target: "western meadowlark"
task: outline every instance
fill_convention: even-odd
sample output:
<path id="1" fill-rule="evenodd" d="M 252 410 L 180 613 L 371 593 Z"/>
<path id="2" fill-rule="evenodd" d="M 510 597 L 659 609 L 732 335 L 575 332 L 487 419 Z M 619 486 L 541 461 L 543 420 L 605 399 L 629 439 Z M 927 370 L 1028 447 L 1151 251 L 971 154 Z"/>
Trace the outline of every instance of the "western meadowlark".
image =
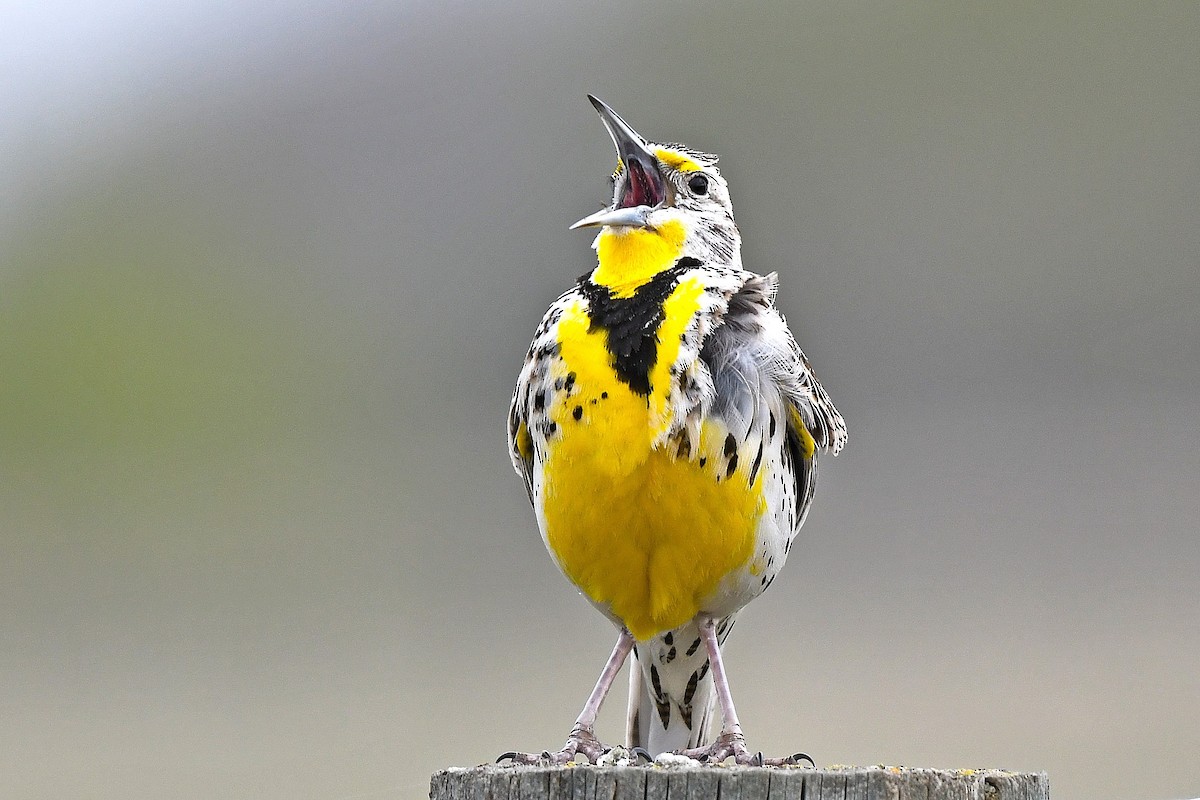
<path id="1" fill-rule="evenodd" d="M 653 756 L 669 751 L 711 762 L 765 763 L 747 751 L 719 651 L 739 609 L 766 590 L 782 567 L 813 498 L 817 449 L 837 453 L 847 440 L 845 424 L 774 305 L 778 276 L 744 271 L 727 184 L 716 167 L 717 156 L 646 140 L 603 102 L 589 95 L 618 151 L 611 205 L 571 226 L 596 228 L 597 266 L 551 306 L 534 335 L 512 399 L 508 430 L 511 458 L 527 489 L 546 546 L 563 573 L 620 629 L 618 641 L 564 748 L 556 753 L 506 753 L 512 761 L 564 763 L 582 754 L 594 762 L 608 750 L 594 735 L 595 715 L 631 649 L 639 667 L 632 669 L 627 744 Z M 719 737 L 708 740 L 715 701 L 724 717 Z"/>

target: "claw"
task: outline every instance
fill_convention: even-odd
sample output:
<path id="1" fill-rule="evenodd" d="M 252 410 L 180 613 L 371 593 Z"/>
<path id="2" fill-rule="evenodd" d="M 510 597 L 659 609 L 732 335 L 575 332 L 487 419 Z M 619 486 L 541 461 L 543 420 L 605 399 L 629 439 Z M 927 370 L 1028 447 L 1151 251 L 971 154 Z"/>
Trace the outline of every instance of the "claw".
<path id="1" fill-rule="evenodd" d="M 811 757 L 801 752 L 785 758 L 767 758 L 761 751 L 751 754 L 746 748 L 744 738 L 739 732 L 725 732 L 711 744 L 705 747 L 676 751 L 676 755 L 681 755 L 706 764 L 719 764 L 732 756 L 736 764 L 746 766 L 768 767 L 794 765 L 806 760 L 815 767 L 815 763 Z"/>
<path id="2" fill-rule="evenodd" d="M 577 726 L 572 731 L 562 749 L 553 753 L 544 749 L 540 754 L 512 751 L 504 753 L 497 761 L 511 760 L 514 764 L 539 765 L 561 765 L 573 761 L 578 757 L 586 758 L 589 762 L 594 763 L 605 753 L 612 749 L 599 742 L 589 728 Z"/>
<path id="3" fill-rule="evenodd" d="M 647 763 L 653 763 L 654 760 L 650 753 L 645 748 L 639 747 L 635 747 L 630 750 L 630 755 L 634 757 L 635 759 L 644 758 Z"/>
<path id="4" fill-rule="evenodd" d="M 749 763 L 744 743 L 739 734 L 723 733 L 714 742 L 707 746 L 677 751 L 678 755 L 683 755 L 706 764 L 720 764 L 732 755 L 741 763 Z"/>
<path id="5" fill-rule="evenodd" d="M 544 751 L 540 754 L 529 753 L 517 751 L 509 751 L 502 754 L 497 758 L 496 763 L 499 764 L 505 761 L 510 761 L 514 764 L 529 765 L 544 764 L 554 759 L 548 752 Z"/>

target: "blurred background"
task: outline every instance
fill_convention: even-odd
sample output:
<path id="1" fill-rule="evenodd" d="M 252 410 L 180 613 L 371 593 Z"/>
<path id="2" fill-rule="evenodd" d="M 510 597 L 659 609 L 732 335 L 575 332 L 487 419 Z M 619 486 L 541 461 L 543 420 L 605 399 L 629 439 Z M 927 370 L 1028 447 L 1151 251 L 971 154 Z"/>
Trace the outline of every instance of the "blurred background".
<path id="1" fill-rule="evenodd" d="M 819 762 L 1048 770 L 1056 798 L 1179 798 L 1200 796 L 1200 592 L 1200 425 L 1200 5 L 1193 3 L 591 3 L 232 3 L 7 3 L 0 12 L 0 789 L 5 798 L 411 798 L 424 796 L 430 771 L 560 745 L 611 647 L 614 633 L 552 567 L 505 449 L 505 417 L 512 383 L 543 309 L 591 265 L 590 235 L 566 227 L 605 202 L 612 147 L 584 92 L 598 93 L 646 135 L 719 153 L 732 189 L 749 269 L 781 272 L 783 310 L 850 426 L 848 449 L 822 464 L 821 486 L 800 547 L 774 589 L 745 611 L 727 649 L 732 683 L 752 746 L 781 755 L 803 748 Z M 600 721 L 603 737 L 623 736 L 624 683 Z"/>

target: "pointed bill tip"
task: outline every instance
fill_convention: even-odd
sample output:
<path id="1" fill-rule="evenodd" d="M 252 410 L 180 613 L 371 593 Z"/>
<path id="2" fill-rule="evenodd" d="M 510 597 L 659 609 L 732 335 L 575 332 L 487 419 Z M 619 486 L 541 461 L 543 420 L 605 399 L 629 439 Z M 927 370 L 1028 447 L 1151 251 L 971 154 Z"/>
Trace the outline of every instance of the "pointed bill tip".
<path id="1" fill-rule="evenodd" d="M 648 207 L 644 206 L 611 209 L 606 208 L 579 220 L 570 226 L 568 230 L 573 230 L 586 227 L 603 227 L 610 226 L 633 227 L 646 227 Z"/>
<path id="2" fill-rule="evenodd" d="M 620 155 L 624 156 L 626 150 L 648 154 L 646 139 L 629 125 L 621 116 L 606 103 L 594 95 L 588 94 L 588 98 L 599 114 L 605 127 L 608 131 Z"/>

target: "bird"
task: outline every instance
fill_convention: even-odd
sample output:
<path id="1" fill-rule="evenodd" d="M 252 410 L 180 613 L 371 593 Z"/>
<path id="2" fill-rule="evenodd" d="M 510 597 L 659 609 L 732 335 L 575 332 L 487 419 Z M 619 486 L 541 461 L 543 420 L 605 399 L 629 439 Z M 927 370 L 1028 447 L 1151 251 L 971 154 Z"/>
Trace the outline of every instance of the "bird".
<path id="1" fill-rule="evenodd" d="M 813 500 L 819 453 L 837 454 L 847 441 L 846 425 L 776 307 L 778 276 L 745 270 L 727 182 L 718 169 L 716 155 L 644 138 L 602 100 L 588 94 L 618 153 L 610 203 L 569 227 L 595 229 L 596 266 L 553 303 L 536 329 L 512 397 L 507 427 L 510 458 L 528 493 L 545 546 L 561 571 L 619 631 L 616 644 L 562 749 L 538 753 L 510 751 L 499 758 L 517 763 L 567 763 L 584 757 L 595 763 L 613 750 L 595 736 L 597 712 L 632 651 L 626 749 L 653 759 L 669 752 L 705 763 L 785 764 L 806 755 L 771 760 L 749 750 L 734 705 L 720 650 L 740 609 L 767 590 L 783 566 Z"/>

